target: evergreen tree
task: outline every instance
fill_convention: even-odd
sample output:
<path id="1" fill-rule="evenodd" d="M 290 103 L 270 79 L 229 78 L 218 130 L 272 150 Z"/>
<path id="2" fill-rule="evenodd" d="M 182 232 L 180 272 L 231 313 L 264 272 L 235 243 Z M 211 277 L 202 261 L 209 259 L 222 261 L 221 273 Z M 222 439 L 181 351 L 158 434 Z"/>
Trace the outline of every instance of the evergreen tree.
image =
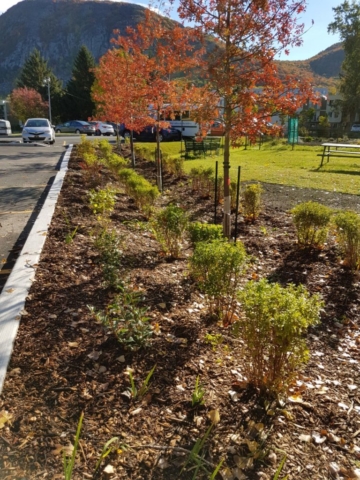
<path id="1" fill-rule="evenodd" d="M 48 87 L 43 80 L 50 79 L 50 91 L 52 111 L 52 115 L 53 119 L 58 119 L 61 115 L 62 104 L 61 99 L 63 94 L 62 83 L 54 74 L 48 65 L 46 60 L 43 58 L 38 50 L 35 48 L 25 62 L 21 71 L 16 81 L 16 88 L 27 88 L 36 90 L 41 96 L 44 101 L 48 102 Z"/>
<path id="2" fill-rule="evenodd" d="M 46 60 L 41 55 L 37 49 L 34 49 L 25 62 L 21 71 L 16 81 L 16 86 L 19 88 L 30 88 L 39 92 L 44 100 L 48 100 L 48 89 L 44 82 L 45 78 L 50 78 L 50 92 L 52 97 L 61 93 L 62 89 L 61 81 L 57 79 L 57 78 L 49 67 Z"/>
<path id="3" fill-rule="evenodd" d="M 68 82 L 66 88 L 66 104 L 65 108 L 69 119 L 81 119 L 86 120 L 93 115 L 96 108 L 91 96 L 91 91 L 95 78 L 93 70 L 95 66 L 95 61 L 90 51 L 84 46 L 82 45 L 74 62 L 71 79 Z"/>
<path id="4" fill-rule="evenodd" d="M 328 27 L 328 32 L 333 33 L 338 32 L 342 41 L 345 54 L 345 58 L 342 67 L 342 71 L 340 75 L 340 83 L 339 88 L 343 98 L 341 102 L 344 115 L 349 114 L 351 123 L 355 120 L 356 114 L 360 115 L 360 21 L 360 4 L 346 0 L 342 4 L 337 7 L 333 8 L 334 14 L 334 21 Z"/>

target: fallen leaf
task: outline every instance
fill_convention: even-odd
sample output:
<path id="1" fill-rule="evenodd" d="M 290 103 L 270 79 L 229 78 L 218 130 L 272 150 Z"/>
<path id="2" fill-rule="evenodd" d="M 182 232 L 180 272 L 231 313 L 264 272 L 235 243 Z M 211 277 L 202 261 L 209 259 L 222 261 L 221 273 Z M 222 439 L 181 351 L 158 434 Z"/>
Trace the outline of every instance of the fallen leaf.
<path id="1" fill-rule="evenodd" d="M 208 412 L 208 416 L 211 421 L 214 425 L 217 425 L 220 421 L 220 417 L 219 410 L 217 409 L 215 409 Z"/>
<path id="2" fill-rule="evenodd" d="M 5 425 L 7 423 L 11 421 L 12 417 L 12 415 L 7 412 L 8 411 L 4 411 L 6 410 L 0 412 L 0 429 L 2 429 Z"/>

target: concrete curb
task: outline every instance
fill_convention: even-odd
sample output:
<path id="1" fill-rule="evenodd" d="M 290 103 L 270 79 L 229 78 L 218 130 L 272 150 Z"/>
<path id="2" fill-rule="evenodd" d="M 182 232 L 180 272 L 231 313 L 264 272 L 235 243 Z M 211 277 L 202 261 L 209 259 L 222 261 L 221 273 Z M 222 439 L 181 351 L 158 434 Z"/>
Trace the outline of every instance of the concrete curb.
<path id="1" fill-rule="evenodd" d="M 0 394 L 2 389 L 21 317 L 24 312 L 24 307 L 27 295 L 34 279 L 38 262 L 46 239 L 47 233 L 63 183 L 67 169 L 73 145 L 69 145 L 69 147 L 65 153 L 59 171 L 56 176 L 43 206 L 32 228 L 12 271 L 0 295 Z"/>

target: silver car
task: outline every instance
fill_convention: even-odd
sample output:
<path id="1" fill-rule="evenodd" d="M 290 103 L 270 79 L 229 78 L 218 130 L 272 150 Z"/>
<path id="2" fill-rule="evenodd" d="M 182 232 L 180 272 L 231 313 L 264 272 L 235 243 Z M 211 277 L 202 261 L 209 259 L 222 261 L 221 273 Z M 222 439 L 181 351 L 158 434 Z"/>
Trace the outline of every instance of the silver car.
<path id="1" fill-rule="evenodd" d="M 23 143 L 42 142 L 51 144 L 55 144 L 55 132 L 53 127 L 48 119 L 44 118 L 31 118 L 26 120 L 25 124 L 22 130 L 22 137 Z"/>

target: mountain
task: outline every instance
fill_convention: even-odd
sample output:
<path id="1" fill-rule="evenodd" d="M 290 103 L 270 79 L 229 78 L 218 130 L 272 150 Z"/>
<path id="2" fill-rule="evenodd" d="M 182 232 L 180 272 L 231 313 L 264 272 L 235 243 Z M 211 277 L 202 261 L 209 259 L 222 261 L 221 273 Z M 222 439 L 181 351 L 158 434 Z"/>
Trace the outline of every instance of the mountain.
<path id="1" fill-rule="evenodd" d="M 0 94 L 9 93 L 14 87 L 14 80 L 25 61 L 34 48 L 38 49 L 58 78 L 66 82 L 70 76 L 74 60 L 81 46 L 85 45 L 92 53 L 97 61 L 111 46 L 110 40 L 114 37 L 113 31 L 117 29 L 124 34 L 127 26 L 134 26 L 144 18 L 145 8 L 138 5 L 120 2 L 102 1 L 52 0 L 23 0 L 8 10 L 0 16 L 0 29 L 1 33 L 0 42 Z M 172 21 L 159 16 L 162 21 Z M 119 89 L 122 82 L 119 78 Z"/>
<path id="2" fill-rule="evenodd" d="M 277 62 L 280 75 L 283 76 L 290 73 L 300 76 L 300 77 L 307 74 L 312 74 L 314 78 L 314 82 L 317 87 L 323 87 L 328 88 L 335 85 L 341 70 L 341 65 L 344 59 L 345 54 L 341 43 L 336 43 L 308 60 L 298 61 L 287 61 L 285 60 Z"/>
<path id="3" fill-rule="evenodd" d="M 110 39 L 114 36 L 113 31 L 117 29 L 124 34 L 127 26 L 133 27 L 144 18 L 145 8 L 139 5 L 119 2 L 92 0 L 23 0 L 5 12 L 0 17 L 0 95 L 7 95 L 14 87 L 14 81 L 25 61 L 34 48 L 38 49 L 58 78 L 65 83 L 69 79 L 75 58 L 81 46 L 85 45 L 92 53 L 96 61 L 111 47 Z M 314 74 L 316 86 L 328 88 L 333 85 L 340 72 L 340 66 L 345 54 L 340 44 L 336 44 L 306 61 L 278 61 L 280 75 L 292 73 L 299 75 Z M 172 20 L 159 16 L 159 20 L 172 23 Z M 121 88 L 121 79 L 119 79 L 119 88 Z"/>

